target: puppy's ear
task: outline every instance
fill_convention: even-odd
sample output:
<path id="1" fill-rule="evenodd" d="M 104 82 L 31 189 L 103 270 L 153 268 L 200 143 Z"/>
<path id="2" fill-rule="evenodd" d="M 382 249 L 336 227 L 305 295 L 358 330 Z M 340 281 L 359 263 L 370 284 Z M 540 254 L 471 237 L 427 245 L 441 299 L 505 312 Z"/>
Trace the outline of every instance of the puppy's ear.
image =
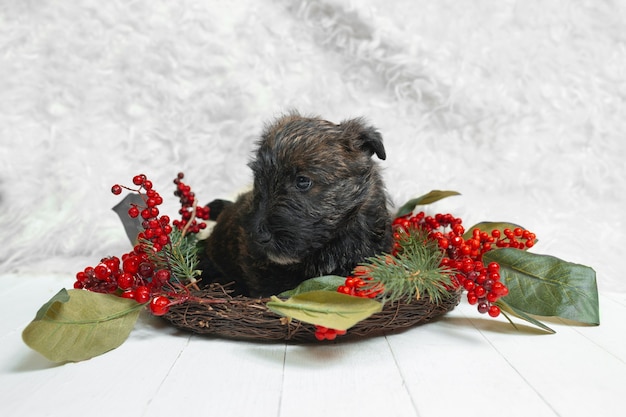
<path id="1" fill-rule="evenodd" d="M 386 160 L 386 154 L 381 134 L 377 131 L 375 127 L 366 125 L 363 119 L 358 118 L 345 121 L 339 125 L 344 131 L 347 138 L 352 141 L 355 147 L 364 151 L 371 155 L 375 154 L 382 160 Z"/>

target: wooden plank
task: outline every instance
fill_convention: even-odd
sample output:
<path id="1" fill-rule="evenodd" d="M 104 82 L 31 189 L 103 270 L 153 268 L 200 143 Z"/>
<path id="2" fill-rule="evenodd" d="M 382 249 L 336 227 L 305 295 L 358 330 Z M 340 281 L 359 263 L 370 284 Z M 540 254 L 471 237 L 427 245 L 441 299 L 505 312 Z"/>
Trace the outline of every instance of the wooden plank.
<path id="1" fill-rule="evenodd" d="M 474 308 L 463 303 L 443 319 L 387 338 L 329 344 L 292 345 L 237 342 L 197 336 L 179 331 L 157 318 L 143 315 L 126 343 L 119 348 L 102 356 L 78 364 L 54 365 L 26 347 L 21 340 L 21 330 L 32 318 L 39 307 L 68 282 L 65 276 L 2 276 L 4 290 L 11 294 L 0 307 L 0 358 L 0 415 L 31 415 L 62 414 L 66 416 L 99 415 L 256 415 L 299 416 L 318 415 L 401 416 L 482 415 L 496 412 L 508 416 L 599 415 L 619 415 L 626 381 L 626 343 L 622 320 L 626 312 L 623 296 L 618 293 L 601 296 L 601 327 L 567 326 L 557 320 L 550 323 L 559 333 L 550 336 L 522 324 L 523 333 L 516 331 L 503 319 L 492 319 L 478 314 Z"/>
<path id="2" fill-rule="evenodd" d="M 531 415 L 550 416 L 557 415 L 542 398 L 540 394 L 524 380 L 499 352 L 493 347 L 456 308 L 454 311 L 435 322 L 416 327 L 404 333 L 388 337 L 390 347 L 401 371 L 407 388 L 413 398 L 420 416 L 431 417 L 458 415 L 466 417 L 472 416 L 499 415 L 527 417 Z"/>
<path id="3" fill-rule="evenodd" d="M 621 415 L 623 411 L 623 397 L 626 385 L 626 364 L 619 358 L 582 335 L 594 330 L 592 328 L 575 328 L 557 323 L 551 325 L 558 332 L 553 335 L 543 335 L 537 336 L 505 330 L 502 322 L 486 319 L 476 318 L 476 314 L 468 309 L 461 309 L 484 338 L 510 365 L 559 415 L 568 416 L 608 415 Z M 499 373 L 502 367 L 496 367 Z"/>
<path id="4" fill-rule="evenodd" d="M 600 294 L 600 326 L 588 326 L 572 325 L 570 328 L 581 336 L 589 340 L 600 348 L 619 359 L 626 364 L 626 333 L 618 329 L 625 329 L 624 319 L 626 318 L 626 303 L 622 303 L 604 294 Z"/>
<path id="5" fill-rule="evenodd" d="M 14 275 L 2 277 L 5 288 L 11 288 L 16 297 L 7 297 L 7 302 L 0 306 L 0 316 L 7 318 L 0 323 L 0 356 L 3 360 L 0 364 L 0 400 L 3 415 L 63 415 L 67 416 L 141 414 L 165 377 L 169 368 L 186 344 L 190 335 L 182 333 L 149 314 L 142 314 L 126 342 L 119 348 L 87 361 L 78 363 L 54 364 L 28 348 L 21 339 L 21 331 L 34 316 L 40 306 L 69 283 L 66 276 L 53 274 L 25 277 Z M 29 398 L 38 398 L 30 402 Z"/>
<path id="6" fill-rule="evenodd" d="M 200 336 L 193 336 L 188 346 L 182 352 L 146 408 L 145 414 L 152 416 L 177 416 L 187 414 L 201 416 L 274 416 L 278 414 L 282 385 L 285 350 L 284 344 L 273 344 L 251 343 L 223 340 Z"/>
<path id="7" fill-rule="evenodd" d="M 154 317 L 138 324 L 127 341 L 119 348 L 87 361 L 60 365 L 53 364 L 23 345 L 19 332 L 0 339 L 0 355 L 4 358 L 0 374 L 0 403 L 2 407 L 2 415 L 12 416 L 27 415 L 99 416 L 122 415 L 142 415 L 147 405 L 154 396 L 172 364 L 187 344 L 189 335 L 179 335 L 171 328 L 159 328 L 159 323 L 151 323 Z"/>
<path id="8" fill-rule="evenodd" d="M 0 314 L 2 318 L 0 321 L 0 337 L 16 331 L 21 332 L 26 325 L 32 320 L 40 307 L 56 294 L 59 290 L 72 284 L 71 279 L 68 285 L 67 277 L 60 275 L 54 274 L 47 276 L 35 276 L 15 274 L 2 275 L 0 279 L 3 297 L 3 303 L 0 303 Z"/>
<path id="9" fill-rule="evenodd" d="M 385 338 L 380 337 L 351 343 L 319 344 L 289 346 L 287 353 L 280 416 L 357 416 L 361 417 L 374 416 L 416 416 L 415 409 Z"/>

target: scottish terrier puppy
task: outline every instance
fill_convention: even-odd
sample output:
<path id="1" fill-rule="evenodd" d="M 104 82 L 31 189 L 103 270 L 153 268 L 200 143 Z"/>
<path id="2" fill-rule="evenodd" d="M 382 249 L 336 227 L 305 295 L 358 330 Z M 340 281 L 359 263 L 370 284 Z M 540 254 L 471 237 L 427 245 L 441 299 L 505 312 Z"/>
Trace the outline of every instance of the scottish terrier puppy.
<path id="1" fill-rule="evenodd" d="M 249 165 L 254 175 L 253 190 L 239 196 L 235 202 L 216 201 L 211 204 L 214 214 L 219 211 L 213 231 L 206 241 L 201 258 L 202 282 L 235 282 L 235 293 L 253 297 L 266 297 L 293 288 L 306 279 L 324 275 L 349 275 L 354 268 L 369 257 L 392 250 L 391 220 L 385 188 L 377 164 L 371 159 L 374 154 L 383 161 L 386 157 L 381 135 L 361 119 L 353 119 L 337 124 L 317 118 L 304 117 L 293 113 L 280 118 L 266 128 L 262 135 L 254 158 Z"/>

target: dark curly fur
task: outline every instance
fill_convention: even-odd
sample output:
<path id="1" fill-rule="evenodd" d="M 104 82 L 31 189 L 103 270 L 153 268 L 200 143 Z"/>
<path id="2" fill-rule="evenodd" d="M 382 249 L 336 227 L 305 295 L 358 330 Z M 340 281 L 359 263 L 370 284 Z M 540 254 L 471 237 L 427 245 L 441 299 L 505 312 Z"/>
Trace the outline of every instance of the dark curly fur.
<path id="1" fill-rule="evenodd" d="M 215 201 L 213 206 L 220 211 L 215 227 L 206 242 L 205 259 L 202 259 L 203 283 L 236 281 L 236 292 L 253 297 L 268 296 L 292 288 L 308 278 L 332 274 L 345 276 L 367 258 L 391 250 L 391 219 L 387 206 L 387 197 L 378 167 L 371 158 L 375 153 L 381 160 L 386 157 L 381 135 L 372 127 L 367 125 L 359 118 L 336 124 L 316 118 L 306 118 L 294 113 L 281 118 L 266 128 L 259 142 L 255 157 L 249 165 L 254 174 L 253 190 L 240 196 L 234 203 Z"/>

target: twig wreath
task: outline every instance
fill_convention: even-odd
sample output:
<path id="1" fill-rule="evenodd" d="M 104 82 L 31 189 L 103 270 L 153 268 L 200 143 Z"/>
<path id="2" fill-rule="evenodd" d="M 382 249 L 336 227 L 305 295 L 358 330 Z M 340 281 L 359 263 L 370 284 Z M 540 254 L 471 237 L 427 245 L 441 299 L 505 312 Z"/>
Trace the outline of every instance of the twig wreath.
<path id="1" fill-rule="evenodd" d="M 212 284 L 202 290 L 198 286 L 198 252 L 202 246 L 201 233 L 209 216 L 209 208 L 199 206 L 191 188 L 183 182 L 184 175 L 180 172 L 174 181 L 181 205 L 179 221 L 158 212 L 163 200 L 145 174 L 133 177 L 134 187 L 114 185 L 111 192 L 118 196 L 125 189 L 131 192 L 115 207 L 134 245 L 133 250 L 119 257 L 109 256 L 77 273 L 73 288 L 61 290 L 38 310 L 34 319 L 23 331 L 23 339 L 28 346 L 55 362 L 82 361 L 121 346 L 129 335 L 141 311 L 163 317 L 175 326 L 193 332 L 234 339 L 304 342 L 380 336 L 427 322 L 454 309 L 465 293 L 468 304 L 476 305 L 478 312 L 497 318 L 501 313 L 515 327 L 512 316 L 527 321 L 549 333 L 555 333 L 539 317 L 556 317 L 591 325 L 599 325 L 599 308 L 595 273 L 592 268 L 528 251 L 536 242 L 535 234 L 515 224 L 500 222 L 483 222 L 469 228 L 464 227 L 461 219 L 449 214 L 428 215 L 418 208 L 459 193 L 452 191 L 433 191 L 409 201 L 399 209 L 393 222 L 394 250 L 368 259 L 346 277 L 334 276 L 312 277 L 293 289 L 265 299 L 232 295 L 228 285 Z"/>

